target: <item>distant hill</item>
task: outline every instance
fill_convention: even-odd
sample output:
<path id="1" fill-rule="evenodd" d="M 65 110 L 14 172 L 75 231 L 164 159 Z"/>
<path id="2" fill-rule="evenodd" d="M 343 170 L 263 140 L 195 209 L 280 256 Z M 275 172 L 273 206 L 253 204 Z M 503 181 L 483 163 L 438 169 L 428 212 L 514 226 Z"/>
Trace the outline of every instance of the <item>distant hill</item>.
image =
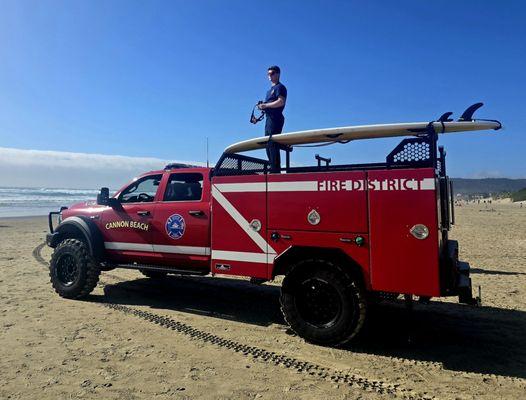
<path id="1" fill-rule="evenodd" d="M 522 189 L 526 188 L 526 179 L 491 178 L 476 179 L 456 178 L 452 178 L 453 184 L 453 190 L 455 195 L 459 194 L 463 197 L 484 196 L 486 197 L 492 195 L 492 196 L 503 195 L 501 194 L 516 192 Z"/>
<path id="2" fill-rule="evenodd" d="M 516 192 L 512 193 L 511 197 L 514 202 L 523 201 L 525 201 L 526 199 L 526 188 L 524 188 Z"/>

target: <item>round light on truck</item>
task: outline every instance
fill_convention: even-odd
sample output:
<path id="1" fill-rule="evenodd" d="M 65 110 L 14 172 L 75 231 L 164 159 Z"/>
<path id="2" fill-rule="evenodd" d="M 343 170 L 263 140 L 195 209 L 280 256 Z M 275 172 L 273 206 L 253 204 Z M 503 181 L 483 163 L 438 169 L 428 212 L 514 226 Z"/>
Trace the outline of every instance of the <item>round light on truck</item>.
<path id="1" fill-rule="evenodd" d="M 321 219 L 321 217 L 319 213 L 315 210 L 313 209 L 308 213 L 307 218 L 308 222 L 312 225 L 316 225 L 320 223 Z"/>
<path id="2" fill-rule="evenodd" d="M 425 225 L 421 224 L 416 224 L 410 229 L 410 233 L 416 238 L 422 240 L 427 238 L 429 234 L 429 230 Z"/>
<path id="3" fill-rule="evenodd" d="M 250 223 L 249 225 L 252 230 L 258 232 L 261 230 L 262 225 L 259 219 L 253 219 Z"/>

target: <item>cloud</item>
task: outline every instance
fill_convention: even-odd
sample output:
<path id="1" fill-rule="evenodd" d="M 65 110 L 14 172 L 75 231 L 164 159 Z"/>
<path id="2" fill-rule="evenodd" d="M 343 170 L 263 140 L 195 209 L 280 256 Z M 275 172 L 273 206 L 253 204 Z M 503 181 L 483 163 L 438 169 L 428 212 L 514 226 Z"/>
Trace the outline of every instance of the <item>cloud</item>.
<path id="1" fill-rule="evenodd" d="M 200 162 L 188 161 L 166 160 L 155 158 L 66 152 L 55 151 L 27 150 L 0 147 L 0 186 L 29 187 L 82 188 L 98 188 L 102 186 L 108 186 L 112 188 L 119 188 L 135 176 L 147 171 L 161 169 L 170 162 L 178 162 L 199 165 L 205 165 Z"/>

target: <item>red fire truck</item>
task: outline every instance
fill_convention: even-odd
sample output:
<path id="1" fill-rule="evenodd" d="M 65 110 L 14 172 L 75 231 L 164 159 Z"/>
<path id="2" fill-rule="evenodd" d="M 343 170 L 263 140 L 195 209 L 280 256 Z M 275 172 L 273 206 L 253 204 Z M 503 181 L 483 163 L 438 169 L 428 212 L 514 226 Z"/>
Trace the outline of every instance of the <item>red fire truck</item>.
<path id="1" fill-rule="evenodd" d="M 339 345 L 354 338 L 363 326 L 371 299 L 381 294 L 429 297 L 458 296 L 461 303 L 474 304 L 468 263 L 458 261 L 458 243 L 447 238 L 454 220 L 451 183 L 446 173 L 446 152 L 436 144 L 440 133 L 502 128 L 498 121 L 473 119 L 473 113 L 481 103 L 468 108 L 458 121 L 451 120 L 448 112 L 434 122 L 357 126 L 298 132 L 248 140 L 228 147 L 213 169 L 177 163 L 143 174 L 110 196 L 107 188 L 102 189 L 96 202 L 80 203 L 49 215 L 50 231 L 46 241 L 54 250 L 50 265 L 51 284 L 61 297 L 77 299 L 86 296 L 94 289 L 101 272 L 116 268 L 138 269 L 148 277 L 160 279 L 167 274 L 228 275 L 247 277 L 259 283 L 283 276 L 280 301 L 285 319 L 296 333 L 313 343 Z M 348 142 L 352 140 L 408 135 L 381 163 L 332 165 L 330 159 L 317 156 L 315 166 L 292 166 L 291 151 L 300 146 Z M 270 165 L 267 157 L 253 157 L 243 153 L 265 149 L 270 141 L 275 142 L 285 156 L 285 165 Z M 52 217 L 59 213 L 60 224 L 54 229 Z"/>

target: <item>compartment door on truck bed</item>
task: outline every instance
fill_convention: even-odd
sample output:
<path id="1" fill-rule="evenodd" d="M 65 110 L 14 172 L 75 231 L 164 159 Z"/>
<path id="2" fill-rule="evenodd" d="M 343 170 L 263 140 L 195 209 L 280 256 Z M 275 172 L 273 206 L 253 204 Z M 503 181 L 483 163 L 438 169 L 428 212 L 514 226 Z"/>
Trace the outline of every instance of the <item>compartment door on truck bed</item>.
<path id="1" fill-rule="evenodd" d="M 440 295 L 439 278 L 439 270 L 437 206 L 434 170 L 430 168 L 418 169 L 373 171 L 368 173 L 369 213 L 370 223 L 370 267 L 372 290 L 427 296 L 436 296 Z M 418 239 L 410 232 L 416 225 L 424 225 L 429 231 L 427 238 Z"/>
<path id="2" fill-rule="evenodd" d="M 320 172 L 316 173 L 268 174 L 269 232 L 273 230 L 343 232 L 367 233 L 368 229 L 367 222 L 365 180 L 365 172 Z M 316 212 L 319 216 L 319 223 L 310 223 L 308 217 L 310 212 Z"/>
<path id="3" fill-rule="evenodd" d="M 212 272 L 215 273 L 246 276 L 262 278 L 268 278 L 267 274 L 268 253 L 271 252 L 271 262 L 273 250 L 268 244 L 265 239 L 267 225 L 266 194 L 266 175 L 249 175 L 247 176 L 218 176 L 213 178 L 212 185 L 212 219 L 211 242 Z"/>

